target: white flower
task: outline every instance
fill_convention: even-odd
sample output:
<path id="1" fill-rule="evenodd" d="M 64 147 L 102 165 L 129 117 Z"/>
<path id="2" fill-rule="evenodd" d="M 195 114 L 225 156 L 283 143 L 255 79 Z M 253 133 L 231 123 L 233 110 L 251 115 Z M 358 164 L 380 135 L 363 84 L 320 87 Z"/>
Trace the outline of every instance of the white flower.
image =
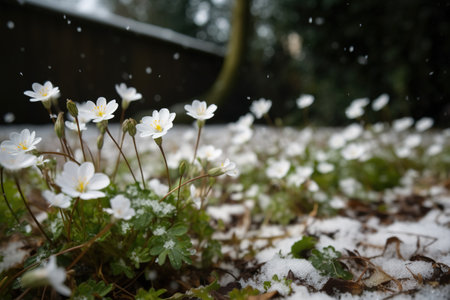
<path id="1" fill-rule="evenodd" d="M 296 105 L 297 103 L 298 108 L 302 109 L 308 107 L 313 104 L 314 100 L 314 96 L 312 95 L 306 94 L 302 94 L 296 101 Z"/>
<path id="2" fill-rule="evenodd" d="M 142 118 L 141 123 L 136 125 L 136 129 L 140 132 L 140 137 L 145 137 L 150 136 L 154 139 L 161 137 L 165 135 L 169 129 L 173 127 L 173 121 L 176 115 L 175 113 L 170 113 L 168 109 L 164 108 L 159 111 L 154 110 L 151 116 L 146 116 Z"/>
<path id="3" fill-rule="evenodd" d="M 50 161 L 49 159 L 45 159 L 44 156 L 45 155 L 40 155 L 40 156 L 36 158 L 36 162 L 35 165 L 37 166 L 41 166 Z"/>
<path id="4" fill-rule="evenodd" d="M 71 198 L 62 193 L 56 194 L 49 190 L 45 190 L 42 194 L 45 199 L 49 202 L 50 206 L 53 206 L 64 209 L 69 207 L 71 203 Z"/>
<path id="5" fill-rule="evenodd" d="M 135 214 L 135 210 L 134 209 L 130 207 L 130 200 L 122 195 L 118 195 L 116 196 L 110 200 L 111 208 L 106 208 L 103 210 L 112 215 L 114 219 L 121 219 L 128 220 L 132 218 Z"/>
<path id="6" fill-rule="evenodd" d="M 125 110 L 128 106 L 130 102 L 138 100 L 142 98 L 142 96 L 139 92 L 138 94 L 136 90 L 133 86 L 128 88 L 127 87 L 125 83 L 121 83 L 120 85 L 116 84 L 115 87 L 116 91 L 122 99 L 122 106 Z"/>
<path id="7" fill-rule="evenodd" d="M 352 105 L 356 106 L 363 107 L 367 106 L 369 103 L 369 99 L 367 98 L 357 98 L 359 99 L 354 99 L 351 104 Z"/>
<path id="8" fill-rule="evenodd" d="M 421 132 L 425 131 L 429 129 L 433 126 L 434 122 L 435 121 L 431 118 L 426 117 L 422 118 L 416 122 L 415 127 L 417 131 Z"/>
<path id="9" fill-rule="evenodd" d="M 403 131 L 407 129 L 412 126 L 414 122 L 413 118 L 409 117 L 405 117 L 393 121 L 393 127 L 394 131 L 399 132 Z"/>
<path id="10" fill-rule="evenodd" d="M 400 158 L 405 158 L 411 156 L 412 153 L 411 148 L 404 146 L 402 147 L 396 148 L 395 151 L 396 155 Z"/>
<path id="11" fill-rule="evenodd" d="M 328 145 L 333 149 L 339 149 L 346 145 L 346 139 L 345 139 L 343 134 L 338 133 L 334 133 L 330 138 L 328 142 Z"/>
<path id="12" fill-rule="evenodd" d="M 312 192 L 316 192 L 319 191 L 319 187 L 317 183 L 313 180 L 309 180 L 307 183 L 307 187 L 308 191 Z"/>
<path id="13" fill-rule="evenodd" d="M 354 123 L 346 127 L 342 133 L 343 138 L 347 141 L 349 141 L 353 140 L 357 138 L 362 134 L 364 130 L 362 126 L 361 125 L 357 123 Z"/>
<path id="14" fill-rule="evenodd" d="M 84 116 L 86 118 L 92 119 L 96 123 L 106 120 L 112 119 L 114 117 L 113 113 L 117 110 L 118 106 L 116 100 L 112 100 L 108 103 L 104 97 L 99 97 L 96 103 L 89 101 L 84 105 L 80 111 Z"/>
<path id="15" fill-rule="evenodd" d="M 168 192 L 169 191 L 169 187 L 166 185 L 160 182 L 158 179 L 154 178 L 155 179 L 150 180 L 148 184 L 149 184 L 149 188 L 158 196 L 161 197 L 165 196 Z"/>
<path id="16" fill-rule="evenodd" d="M 191 105 L 185 105 L 184 107 L 187 112 L 187 116 L 188 115 L 198 120 L 206 120 L 212 118 L 214 115 L 215 110 L 216 112 L 217 107 L 214 103 L 208 107 L 206 102 L 204 101 L 194 100 Z"/>
<path id="17" fill-rule="evenodd" d="M 350 106 L 346 108 L 345 113 L 347 118 L 350 119 L 355 119 L 360 117 L 364 114 L 364 110 L 362 106 L 355 105 L 351 104 Z"/>
<path id="18" fill-rule="evenodd" d="M 351 177 L 343 179 L 342 178 L 339 182 L 339 186 L 343 193 L 348 196 L 354 196 L 357 190 L 361 189 L 362 187 L 361 183 Z"/>
<path id="19" fill-rule="evenodd" d="M 232 131 L 239 131 L 245 129 L 249 129 L 252 125 L 254 121 L 254 118 L 252 114 L 248 113 L 245 115 L 240 117 L 238 121 L 234 123 L 231 123 L 229 126 Z"/>
<path id="20" fill-rule="evenodd" d="M 373 100 L 372 104 L 372 108 L 374 111 L 378 111 L 380 110 L 388 104 L 389 100 L 389 95 L 387 94 L 381 94 L 379 97 L 374 100 Z"/>
<path id="21" fill-rule="evenodd" d="M 232 162 L 227 158 L 221 165 L 220 168 L 222 173 L 229 176 L 234 177 L 238 176 L 239 173 L 237 167 L 236 169 L 236 164 Z"/>
<path id="22" fill-rule="evenodd" d="M 231 142 L 236 145 L 240 145 L 245 143 L 251 139 L 253 135 L 253 130 L 250 128 L 243 128 L 239 131 L 234 132 L 232 138 Z"/>
<path id="23" fill-rule="evenodd" d="M 322 162 L 317 165 L 317 169 L 320 173 L 324 174 L 332 172 L 334 169 L 334 165 L 326 162 Z"/>
<path id="24" fill-rule="evenodd" d="M 430 156 L 433 156 L 438 154 L 442 152 L 443 148 L 441 144 L 433 144 L 427 149 L 426 154 Z"/>
<path id="25" fill-rule="evenodd" d="M 31 97 L 30 102 L 46 101 L 58 97 L 60 93 L 58 87 L 53 87 L 52 83 L 49 81 L 47 81 L 42 85 L 38 83 L 33 83 L 32 86 L 33 91 L 25 91 L 24 94 L 30 97 Z"/>
<path id="26" fill-rule="evenodd" d="M 15 171 L 32 166 L 36 164 L 36 156 L 27 153 L 11 154 L 7 152 L 1 151 L 0 154 L 0 165 L 7 169 L 11 171 Z"/>
<path id="27" fill-rule="evenodd" d="M 17 154 L 27 152 L 36 149 L 36 145 L 41 141 L 41 137 L 35 137 L 35 131 L 31 132 L 27 129 L 23 129 L 20 133 L 14 132 L 10 133 L 10 140 L 6 140 L 1 143 L 0 147 L 2 151 L 5 151 L 11 154 Z"/>
<path id="28" fill-rule="evenodd" d="M 404 145 L 409 148 L 414 148 L 420 145 L 420 144 L 422 140 L 422 136 L 421 138 L 420 134 L 411 134 L 407 136 L 404 142 Z"/>
<path id="29" fill-rule="evenodd" d="M 200 190 L 198 189 L 193 185 L 191 185 L 190 188 L 190 196 L 193 202 L 197 208 L 198 209 L 200 209 L 201 203 Z"/>
<path id="30" fill-rule="evenodd" d="M 258 100 L 253 101 L 251 105 L 250 110 L 255 116 L 258 120 L 259 119 L 269 111 L 272 105 L 272 101 L 271 100 L 267 100 L 263 98 L 261 98 Z"/>
<path id="31" fill-rule="evenodd" d="M 57 176 L 55 181 L 57 185 L 59 185 L 64 193 L 72 197 L 79 197 L 84 200 L 99 198 L 105 196 L 105 193 L 98 191 L 108 186 L 110 182 L 109 178 L 105 174 L 99 173 L 95 173 L 94 165 L 90 162 L 85 162 L 79 166 L 75 163 L 71 161 L 67 161 L 64 166 L 63 172 Z"/>
<path id="32" fill-rule="evenodd" d="M 68 121 L 69 120 L 65 121 L 65 126 L 70 130 L 74 131 L 78 131 L 78 127 L 76 122 Z M 88 130 L 87 129 L 87 127 L 85 123 L 83 123 L 79 122 L 80 131 Z"/>
<path id="33" fill-rule="evenodd" d="M 353 143 L 346 146 L 346 147 L 341 150 L 341 154 L 345 160 L 353 160 L 361 158 L 365 152 L 365 148 L 364 146 L 360 144 Z"/>
<path id="34" fill-rule="evenodd" d="M 311 176 L 313 172 L 313 168 L 306 166 L 304 167 L 300 166 L 296 167 L 296 168 L 294 173 L 289 175 L 287 179 L 287 181 L 288 185 L 292 185 L 298 187 L 302 184 Z"/>
<path id="35" fill-rule="evenodd" d="M 59 293 L 64 296 L 68 297 L 71 295 L 71 291 L 68 287 L 63 284 L 66 279 L 66 273 L 65 269 L 61 267 L 57 267 L 56 262 L 55 256 L 51 256 L 48 262 L 43 266 L 27 272 L 23 276 L 21 279 L 21 282 L 24 287 L 35 287 L 43 285 L 50 285 Z"/>
<path id="36" fill-rule="evenodd" d="M 221 149 L 217 149 L 212 145 L 205 145 L 207 146 L 202 146 L 198 151 L 198 157 L 202 159 L 206 159 L 208 161 L 213 161 L 220 157 L 221 153 L 222 155 L 222 151 Z"/>
<path id="37" fill-rule="evenodd" d="M 284 159 L 280 159 L 282 160 L 271 162 L 266 170 L 266 174 L 269 178 L 276 179 L 280 179 L 287 175 L 291 165 L 290 162 Z"/>

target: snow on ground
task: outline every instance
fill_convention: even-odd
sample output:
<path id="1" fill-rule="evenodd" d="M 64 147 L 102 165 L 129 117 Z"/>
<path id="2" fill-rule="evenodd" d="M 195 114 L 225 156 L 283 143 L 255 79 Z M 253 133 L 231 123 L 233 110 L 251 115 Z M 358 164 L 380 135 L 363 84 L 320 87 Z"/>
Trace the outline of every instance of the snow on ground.
<path id="1" fill-rule="evenodd" d="M 428 193 L 422 193 L 425 198 L 423 205 L 430 209 L 424 216 L 413 219 L 393 219 L 387 223 L 375 214 L 369 217 L 355 217 L 345 212 L 350 209 L 344 200 L 339 200 L 340 215 L 332 218 L 322 219 L 312 216 L 298 217 L 297 221 L 286 226 L 269 224 L 250 224 L 248 211 L 256 204 L 251 200 L 240 203 L 208 207 L 207 211 L 213 219 L 229 224 L 227 231 L 217 232 L 213 238 L 225 242 L 237 237 L 240 241 L 239 247 L 223 245 L 223 254 L 234 259 L 244 259 L 250 251 L 256 251 L 254 259 L 247 262 L 247 268 L 256 268 L 255 272 L 246 277 L 240 277 L 238 281 L 242 287 L 251 286 L 261 291 L 277 291 L 279 295 L 286 299 L 382 299 L 388 297 L 392 299 L 449 299 L 450 285 L 440 284 L 436 281 L 446 276 L 448 282 L 450 259 L 450 193 L 445 187 L 431 187 Z M 309 260 L 294 258 L 290 255 L 292 245 L 306 235 L 316 237 L 318 241 L 316 248 L 321 249 L 330 245 L 342 253 L 341 261 L 351 270 L 354 276 L 363 289 L 354 295 L 343 292 L 335 293 L 323 290 L 330 278 L 320 275 Z M 305 129 L 300 135 L 291 129 L 284 129 L 282 137 L 267 128 L 257 128 L 252 146 L 254 150 L 263 146 L 266 153 L 276 153 L 277 149 L 265 147 L 274 143 L 296 145 L 298 149 L 286 146 L 286 155 L 303 150 L 302 140 L 306 144 L 311 138 L 312 133 Z M 228 143 L 234 137 L 225 126 L 212 126 L 207 128 L 202 137 L 202 143 L 206 144 L 210 143 L 224 150 L 225 155 L 231 155 L 242 171 L 257 163 L 251 151 L 243 152 L 236 151 Z M 169 153 L 176 152 L 172 159 L 177 160 L 184 156 L 190 157 L 192 148 L 180 146 L 180 137 L 183 142 L 192 144 L 195 138 L 195 130 L 190 127 L 177 126 L 164 139 L 164 144 Z M 403 196 L 411 194 L 414 188 L 411 184 L 415 172 L 410 172 L 403 180 L 404 185 L 383 194 L 388 204 L 392 195 Z M 7 133 L 20 130 L 25 127 L 35 131 L 48 142 L 54 131 L 49 126 L 31 128 L 27 125 L 15 128 L 9 127 L 5 130 L 0 130 L 0 139 L 7 138 Z M 156 150 L 156 145 L 147 139 L 137 138 L 139 151 Z M 235 199 L 241 199 L 255 192 L 243 191 L 241 186 L 235 186 L 233 193 Z M 245 271 L 225 262 L 222 267 L 229 270 L 236 276 L 244 275 Z M 94 147 L 96 135 L 95 131 L 89 130 L 84 136 Z M 330 129 L 323 129 L 314 133 L 316 138 L 330 136 Z M 222 287 L 235 280 L 230 276 L 223 276 L 220 281 Z M 358 260 L 356 256 L 366 263 L 367 270 L 357 265 Z M 11 254 L 11 245 L 6 249 L 0 249 L 2 255 Z M 106 158 L 115 158 L 117 153 L 105 153 Z M 265 195 L 261 195 L 259 205 L 264 207 Z M 105 142 L 105 147 L 114 147 L 108 138 Z M 147 170 L 146 178 L 151 178 L 152 174 Z M 112 127 L 111 132 L 118 132 L 118 128 Z M 291 284 L 285 282 L 286 277 L 292 280 Z M 129 153 L 134 150 L 130 147 L 125 149 Z M 43 147 L 51 149 L 52 145 L 47 144 Z M 267 282 L 271 282 L 270 287 L 264 286 Z M 241 220 L 237 226 L 236 219 Z M 396 213 L 392 206 L 392 214 Z M 20 244 L 13 247 L 20 248 Z"/>

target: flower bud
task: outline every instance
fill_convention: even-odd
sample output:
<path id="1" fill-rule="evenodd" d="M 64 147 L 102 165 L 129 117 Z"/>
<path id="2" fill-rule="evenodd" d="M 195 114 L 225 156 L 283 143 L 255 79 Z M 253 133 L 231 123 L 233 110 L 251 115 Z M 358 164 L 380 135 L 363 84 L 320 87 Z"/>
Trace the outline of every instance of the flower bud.
<path id="1" fill-rule="evenodd" d="M 78 114 L 78 110 L 77 106 L 72 100 L 68 99 L 67 98 L 66 106 L 70 114 L 75 118 L 77 118 Z"/>
<path id="2" fill-rule="evenodd" d="M 97 139 L 97 147 L 99 150 L 102 149 L 104 142 L 104 134 L 100 134 Z"/>
<path id="3" fill-rule="evenodd" d="M 125 133 L 128 131 L 129 121 L 129 119 L 127 119 L 123 121 L 122 126 L 122 132 Z"/>
<path id="4" fill-rule="evenodd" d="M 127 119 L 129 120 L 128 127 L 128 132 L 130 136 L 135 136 L 136 134 L 136 129 L 137 121 L 132 118 Z"/>
<path id="5" fill-rule="evenodd" d="M 22 287 L 27 288 L 37 287 L 49 285 L 50 283 L 47 274 L 42 272 L 42 270 L 36 269 L 38 270 L 33 270 L 29 271 L 23 275 L 21 279 L 21 283 Z"/>
<path id="6" fill-rule="evenodd" d="M 62 112 L 60 112 L 54 125 L 54 129 L 56 134 L 58 137 L 58 138 L 62 138 L 65 136 L 64 113 Z"/>
<path id="7" fill-rule="evenodd" d="M 97 127 L 100 131 L 100 132 L 102 135 L 105 134 L 108 124 L 108 121 L 106 120 L 102 121 L 97 123 Z"/>
<path id="8" fill-rule="evenodd" d="M 157 137 L 159 138 L 155 138 L 154 140 L 157 145 L 160 146 L 162 145 L 162 137 Z"/>
<path id="9" fill-rule="evenodd" d="M 179 171 L 179 175 L 182 176 L 183 176 L 186 170 L 186 166 L 187 166 L 186 162 L 184 160 L 182 161 L 181 162 L 178 169 Z"/>
<path id="10" fill-rule="evenodd" d="M 217 168 L 213 168 L 209 170 L 208 171 L 208 175 L 212 176 L 213 177 L 219 176 L 225 173 L 223 169 L 220 167 L 215 167 Z"/>

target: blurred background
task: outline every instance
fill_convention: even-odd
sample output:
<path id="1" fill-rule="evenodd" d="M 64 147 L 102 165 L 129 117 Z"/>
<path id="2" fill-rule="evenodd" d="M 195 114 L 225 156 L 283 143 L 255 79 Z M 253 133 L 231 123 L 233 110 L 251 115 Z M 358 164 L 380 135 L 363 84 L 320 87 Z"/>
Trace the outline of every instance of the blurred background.
<path id="1" fill-rule="evenodd" d="M 356 98 L 367 97 L 372 100 L 386 92 L 390 97 L 388 108 L 381 116 L 385 121 L 406 116 L 434 118 L 437 126 L 446 127 L 450 126 L 450 82 L 449 78 L 450 40 L 450 1 L 407 0 L 385 1 L 361 0 L 169 0 L 53 0 L 15 1 L 1 0 L 0 5 L 2 46 L 0 50 L 2 97 L 2 123 L 36 123 L 49 122 L 44 110 L 35 103 L 29 103 L 23 92 L 30 89 L 33 82 L 51 81 L 61 89 L 61 105 L 68 98 L 78 101 L 94 100 L 101 96 L 119 99 L 113 86 L 121 81 L 143 93 L 144 99 L 130 106 L 130 113 L 137 114 L 161 107 L 170 107 L 176 111 L 195 98 L 220 105 L 213 122 L 220 123 L 234 121 L 248 111 L 251 101 L 263 97 L 274 101 L 270 115 L 288 125 L 302 124 L 303 113 L 296 107 L 296 100 L 302 93 L 315 95 L 315 102 L 309 109 L 309 120 L 316 125 L 337 126 L 348 124 L 344 109 Z M 367 121 L 379 120 L 381 115 L 368 109 Z"/>

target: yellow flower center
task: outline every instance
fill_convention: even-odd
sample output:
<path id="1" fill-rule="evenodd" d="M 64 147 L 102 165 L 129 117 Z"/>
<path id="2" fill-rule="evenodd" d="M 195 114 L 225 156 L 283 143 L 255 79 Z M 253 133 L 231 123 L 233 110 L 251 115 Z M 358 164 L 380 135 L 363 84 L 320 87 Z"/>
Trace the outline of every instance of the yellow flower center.
<path id="1" fill-rule="evenodd" d="M 76 189 L 78 192 L 82 193 L 84 192 L 87 185 L 87 181 L 86 183 L 85 180 L 78 180 L 78 185 Z"/>
<path id="2" fill-rule="evenodd" d="M 26 150 L 29 148 L 27 146 L 22 143 L 18 143 L 20 144 L 16 147 L 19 149 Z"/>
<path id="3" fill-rule="evenodd" d="M 152 127 L 158 131 L 161 132 L 163 130 L 160 124 L 160 121 L 158 120 L 154 120 L 152 124 Z"/>
<path id="4" fill-rule="evenodd" d="M 105 114 L 105 106 L 103 105 L 98 105 L 100 106 L 95 106 L 94 111 L 95 109 L 95 113 L 100 117 L 103 117 Z"/>

